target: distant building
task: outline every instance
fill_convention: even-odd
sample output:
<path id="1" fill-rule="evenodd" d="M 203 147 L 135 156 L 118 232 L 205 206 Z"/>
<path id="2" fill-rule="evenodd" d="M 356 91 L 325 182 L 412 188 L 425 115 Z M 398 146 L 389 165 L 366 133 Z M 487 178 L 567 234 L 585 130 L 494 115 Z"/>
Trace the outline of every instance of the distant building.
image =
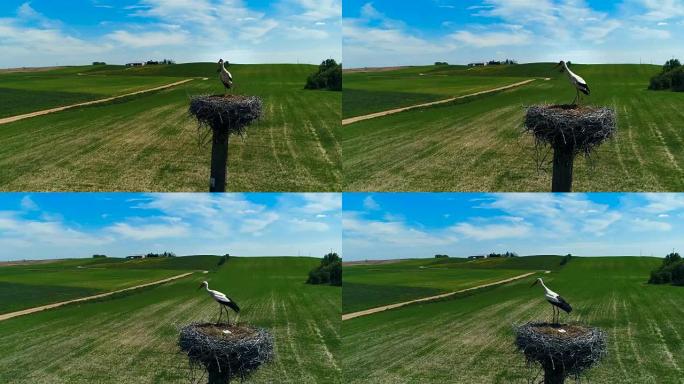
<path id="1" fill-rule="evenodd" d="M 479 259 L 483 259 L 486 257 L 483 255 L 478 255 L 474 256 L 469 256 L 468 259 L 471 260 Z"/>
<path id="2" fill-rule="evenodd" d="M 141 255 L 135 255 L 133 256 L 127 256 L 126 259 L 142 259 L 145 257 Z"/>
<path id="3" fill-rule="evenodd" d="M 144 66 L 145 64 L 141 62 L 136 62 L 132 63 L 128 63 L 124 66 L 129 67 L 133 67 Z"/>

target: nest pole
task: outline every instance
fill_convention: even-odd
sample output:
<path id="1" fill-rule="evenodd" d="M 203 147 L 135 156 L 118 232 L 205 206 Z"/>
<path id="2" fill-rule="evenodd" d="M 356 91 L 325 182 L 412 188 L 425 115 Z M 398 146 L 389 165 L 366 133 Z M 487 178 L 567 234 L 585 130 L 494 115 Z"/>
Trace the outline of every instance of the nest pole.
<path id="1" fill-rule="evenodd" d="M 552 184 L 552 192 L 572 192 L 573 170 L 573 166 L 575 155 L 574 147 L 570 145 L 560 145 L 554 147 L 553 165 Z"/>
<path id="2" fill-rule="evenodd" d="M 573 179 L 573 165 L 575 157 L 581 153 L 588 157 L 594 149 L 613 136 L 616 131 L 616 115 L 613 108 L 573 105 L 535 105 L 527 108 L 525 119 L 525 130 L 534 135 L 538 154 L 547 146 L 553 147 L 553 163 L 552 192 L 571 192 Z M 538 164 L 540 168 L 544 165 L 541 160 Z M 546 158 L 544 155 L 537 158 Z"/>
<path id="3" fill-rule="evenodd" d="M 260 97 L 253 96 L 231 95 L 214 95 L 212 96 L 199 96 L 193 97 L 190 104 L 189 113 L 197 119 L 201 130 L 203 127 L 211 129 L 212 141 L 210 175 L 210 192 L 225 192 L 228 172 L 228 147 L 230 135 L 235 134 L 245 136 L 246 128 L 252 123 L 261 117 L 263 103 Z"/>
<path id="4" fill-rule="evenodd" d="M 210 192 L 225 192 L 227 183 L 228 150 L 229 139 L 229 135 L 227 132 L 218 130 L 213 130 L 212 141 L 211 159 L 210 178 Z"/>

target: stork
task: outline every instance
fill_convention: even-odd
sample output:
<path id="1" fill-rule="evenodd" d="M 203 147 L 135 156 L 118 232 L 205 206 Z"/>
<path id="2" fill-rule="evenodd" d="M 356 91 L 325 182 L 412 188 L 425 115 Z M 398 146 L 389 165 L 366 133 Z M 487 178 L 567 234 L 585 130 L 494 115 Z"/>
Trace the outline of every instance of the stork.
<path id="1" fill-rule="evenodd" d="M 571 84 L 575 87 L 577 93 L 575 98 L 572 103 L 575 106 L 581 99 L 580 91 L 586 95 L 590 95 L 590 90 L 586 82 L 583 78 L 576 74 L 571 71 L 568 67 L 566 61 L 560 61 L 559 64 L 554 68 L 561 67 L 560 71 L 561 73 L 566 72 L 569 80 Z"/>
<path id="2" fill-rule="evenodd" d="M 233 85 L 233 78 L 231 73 L 225 68 L 223 59 L 220 59 L 218 63 L 219 66 L 217 70 L 220 74 L 219 78 L 226 90 L 226 91 L 231 89 Z M 227 64 L 230 65 L 230 63 Z"/>
<path id="3" fill-rule="evenodd" d="M 560 312 L 559 309 L 561 309 L 569 314 L 573 310 L 569 303 L 558 294 L 549 289 L 543 282 L 542 278 L 537 278 L 531 286 L 537 285 L 537 283 L 541 284 L 545 291 L 545 297 L 548 302 L 552 305 L 553 313 L 553 323 L 558 325 Z"/>
<path id="4" fill-rule="evenodd" d="M 227 307 L 231 308 L 235 313 L 239 313 L 240 309 L 238 305 L 231 299 L 224 294 L 218 291 L 209 289 L 208 283 L 207 281 L 203 281 L 198 289 L 204 288 L 211 297 L 219 304 L 220 310 L 219 318 L 216 325 L 220 324 L 221 317 L 224 309 L 225 309 L 227 318 L 229 319 L 228 315 L 228 311 Z"/>

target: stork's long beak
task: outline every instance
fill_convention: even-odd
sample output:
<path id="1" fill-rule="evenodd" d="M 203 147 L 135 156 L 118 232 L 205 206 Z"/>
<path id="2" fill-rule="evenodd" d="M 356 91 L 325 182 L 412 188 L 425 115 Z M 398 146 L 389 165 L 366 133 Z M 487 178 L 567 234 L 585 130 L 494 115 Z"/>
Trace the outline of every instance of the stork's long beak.
<path id="1" fill-rule="evenodd" d="M 537 280 L 535 280 L 531 285 L 530 287 L 532 287 L 536 285 L 536 283 L 537 285 L 539 281 Z"/>
<path id="2" fill-rule="evenodd" d="M 205 285 L 201 284 L 200 285 L 197 289 L 198 290 L 200 289 Z"/>

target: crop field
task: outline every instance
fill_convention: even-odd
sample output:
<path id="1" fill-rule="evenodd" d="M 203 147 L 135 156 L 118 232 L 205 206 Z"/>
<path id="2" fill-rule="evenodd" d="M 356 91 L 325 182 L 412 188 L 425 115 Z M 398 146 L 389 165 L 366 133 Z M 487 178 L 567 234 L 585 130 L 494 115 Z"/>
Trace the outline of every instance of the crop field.
<path id="1" fill-rule="evenodd" d="M 451 72 L 440 71 L 440 67 L 429 66 L 402 68 L 394 71 L 345 73 L 343 77 L 343 118 L 353 117 L 418 104 L 460 96 L 519 82 L 521 78 L 502 76 L 458 76 L 461 71 Z M 461 70 L 465 67 L 449 67 L 450 69 L 457 68 Z"/>
<path id="2" fill-rule="evenodd" d="M 501 260 L 502 262 L 491 260 L 467 261 L 463 259 L 452 258 L 448 259 L 424 259 L 408 260 L 397 263 L 378 265 L 366 265 L 344 266 L 343 313 L 348 313 L 376 307 L 460 290 L 491 283 L 520 275 L 531 270 L 521 269 L 515 265 L 514 260 Z M 507 269 L 506 266 L 511 264 L 513 268 Z M 554 258 L 556 266 L 559 258 Z M 502 268 L 493 268 L 494 264 Z"/>
<path id="3" fill-rule="evenodd" d="M 61 68 L 49 71 L 0 73 L 0 118 L 66 105 L 120 95 L 155 87 L 175 82 L 178 78 L 161 76 L 130 76 L 124 75 L 116 76 L 96 75 L 91 72 L 102 70 L 102 66 L 82 66 Z"/>
<path id="4" fill-rule="evenodd" d="M 188 262 L 186 257 L 127 261 L 120 259 L 103 259 L 67 260 L 44 264 L 34 264 L 0 267 L 0 314 L 52 303 L 118 290 L 160 280 L 194 270 L 190 268 L 184 269 Z M 214 269 L 219 259 L 215 258 L 203 258 L 205 269 Z M 177 267 L 184 268 L 179 271 Z"/>
<path id="5" fill-rule="evenodd" d="M 193 321 L 216 321 L 219 307 L 204 292 L 196 290 L 201 280 L 208 280 L 211 288 L 225 292 L 241 306 L 241 313 L 236 320 L 267 328 L 274 334 L 276 359 L 262 368 L 246 383 L 341 383 L 339 356 L 340 340 L 339 331 L 341 291 L 339 287 L 304 285 L 308 270 L 319 263 L 320 259 L 304 258 L 231 258 L 223 267 L 207 275 L 201 274 L 115 298 L 69 306 L 4 321 L 0 330 L 0 345 L 4 346 L 0 359 L 0 382 L 25 383 L 187 383 L 189 372 L 186 357 L 179 353 L 176 344 L 180 327 Z"/>
<path id="6" fill-rule="evenodd" d="M 208 191 L 211 143 L 187 113 L 190 98 L 195 95 L 223 93 L 223 87 L 217 79 L 215 63 L 196 63 L 126 69 L 119 67 L 78 67 L 26 74 L 16 73 L 0 74 L 0 89 L 6 83 L 16 84 L 12 91 L 31 101 L 30 110 L 71 103 L 116 94 L 167 84 L 191 78 L 190 82 L 176 87 L 0 125 L 0 169 L 0 191 L 34 190 L 39 191 Z M 336 92 L 303 90 L 306 77 L 318 67 L 307 65 L 269 65 L 234 65 L 230 67 L 235 79 L 234 93 L 261 96 L 264 102 L 264 117 L 248 129 L 246 138 L 232 137 L 229 148 L 228 191 L 341 191 L 341 152 L 336 129 L 340 124 L 342 94 Z M 14 115 L 26 112 L 25 102 L 13 102 L 3 114 Z M 64 88 L 77 94 L 70 100 L 52 92 L 61 92 L 59 84 L 70 84 Z M 22 82 L 14 77 L 39 76 L 33 81 Z M 43 85 L 39 79 L 51 76 L 51 80 Z"/>
<path id="7" fill-rule="evenodd" d="M 344 190 L 366 191 L 545 191 L 550 189 L 551 180 L 550 167 L 538 170 L 533 137 L 522 132 L 525 106 L 543 103 L 570 103 L 576 94 L 564 75 L 552 70 L 554 64 L 544 63 L 467 70 L 456 68 L 444 68 L 441 72 L 460 73 L 461 77 L 478 76 L 536 78 L 534 82 L 524 86 L 436 107 L 410 111 L 347 125 L 340 130 L 344 157 Z M 573 65 L 573 69 L 585 78 L 592 90 L 592 95 L 584 99 L 588 104 L 613 106 L 617 112 L 618 130 L 616 138 L 604 144 L 588 160 L 580 156 L 575 162 L 574 191 L 678 191 L 684 188 L 683 170 L 684 162 L 684 116 L 684 93 L 648 91 L 649 77 L 660 71 L 660 67 L 649 65 Z"/>
<path id="8" fill-rule="evenodd" d="M 538 286 L 530 287 L 533 277 L 481 291 L 466 296 L 423 304 L 418 304 L 345 321 L 342 330 L 344 373 L 345 383 L 408 383 L 431 382 L 471 383 L 525 383 L 537 370 L 526 367 L 523 356 L 515 351 L 512 325 L 538 320 L 550 321 L 551 309 Z M 602 257 L 597 258 L 574 258 L 565 266 L 549 274 L 542 275 L 550 288 L 562 294 L 574 307 L 571 315 L 562 314 L 561 321 L 577 321 L 602 328 L 607 333 L 608 356 L 587 374 L 588 383 L 681 383 L 684 366 L 684 311 L 681 305 L 684 295 L 683 287 L 647 285 L 650 270 L 661 264 L 662 259 L 642 257 Z"/>

